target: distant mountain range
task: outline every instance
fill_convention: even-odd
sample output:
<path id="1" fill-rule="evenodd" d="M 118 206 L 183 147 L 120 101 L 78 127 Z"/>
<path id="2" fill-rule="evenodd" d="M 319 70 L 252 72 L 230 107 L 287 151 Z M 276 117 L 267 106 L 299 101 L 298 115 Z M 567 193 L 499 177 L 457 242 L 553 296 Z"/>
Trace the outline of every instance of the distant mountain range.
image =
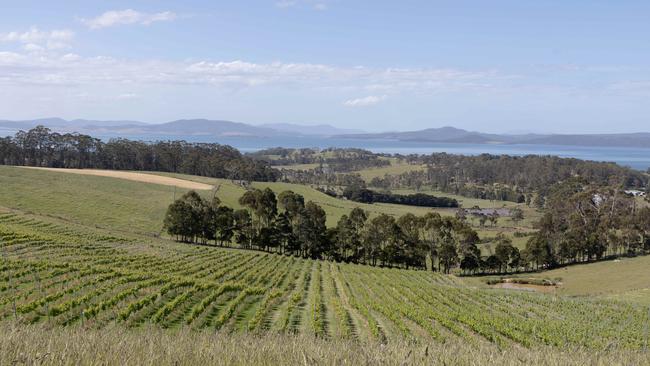
<path id="1" fill-rule="evenodd" d="M 650 133 L 601 134 L 492 134 L 469 131 L 452 127 L 444 127 L 440 128 L 433 128 L 415 131 L 355 134 L 343 134 L 334 137 L 340 138 L 357 139 L 390 140 L 409 142 L 456 143 L 483 144 L 520 144 L 545 145 L 592 146 L 642 147 L 650 149 Z"/>
<path id="2" fill-rule="evenodd" d="M 346 134 L 355 134 L 364 133 L 364 131 L 352 129 L 342 129 L 334 127 L 330 125 L 323 124 L 311 126 L 293 124 L 283 123 L 275 123 L 271 124 L 265 124 L 260 126 L 263 127 L 270 128 L 279 131 L 293 133 L 297 133 L 308 136 L 330 136 Z"/>
<path id="3" fill-rule="evenodd" d="M 366 133 L 358 130 L 337 128 L 330 125 L 316 125 L 312 126 L 283 123 L 264 124 L 258 126 L 244 123 L 220 120 L 195 119 L 179 120 L 157 124 L 149 124 L 130 120 L 107 121 L 87 120 L 83 119 L 67 120 L 56 118 L 47 118 L 34 120 L 16 121 L 0 120 L 0 134 L 8 135 L 20 130 L 27 130 L 40 124 L 59 132 L 76 132 L 99 136 L 135 137 L 141 139 L 151 136 L 151 140 L 163 138 L 176 139 L 199 138 L 209 142 L 219 138 L 238 137 L 264 138 L 277 137 L 315 137 L 345 139 L 378 140 L 427 143 L 512 144 L 588 146 L 637 147 L 650 148 L 650 133 L 597 134 L 491 134 L 465 130 L 452 127 L 432 128 L 414 131 L 373 133 Z"/>
<path id="4" fill-rule="evenodd" d="M 58 118 L 47 118 L 27 121 L 16 121 L 0 120 L 0 130 L 13 131 L 30 129 L 38 125 L 42 125 L 56 131 L 63 132 L 75 132 L 99 135 L 140 136 L 169 136 L 169 138 L 181 138 L 190 136 L 197 137 L 203 136 L 207 138 L 232 137 L 269 137 L 292 136 L 318 136 L 325 137 L 342 134 L 359 133 L 364 131 L 348 129 L 341 129 L 328 125 L 318 125 L 312 126 L 283 123 L 269 124 L 258 126 L 243 123 L 221 120 L 194 119 L 180 120 L 157 124 L 150 124 L 134 121 L 103 121 L 78 119 L 69 121 Z"/>

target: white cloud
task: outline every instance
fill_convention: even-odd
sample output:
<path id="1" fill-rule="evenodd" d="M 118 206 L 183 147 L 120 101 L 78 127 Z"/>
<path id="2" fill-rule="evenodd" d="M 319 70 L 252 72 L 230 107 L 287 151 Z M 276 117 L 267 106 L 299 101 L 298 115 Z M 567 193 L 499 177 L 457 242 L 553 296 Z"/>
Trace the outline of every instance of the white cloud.
<path id="1" fill-rule="evenodd" d="M 74 32 L 67 30 L 40 31 L 37 27 L 31 27 L 28 31 L 22 32 L 16 31 L 5 33 L 0 33 L 0 42 L 8 42 L 22 43 L 25 50 L 32 52 L 41 51 L 46 48 L 52 50 L 70 48 L 70 43 L 74 37 Z"/>
<path id="2" fill-rule="evenodd" d="M 124 93 L 117 96 L 116 99 L 121 100 L 137 99 L 139 97 L 137 94 L 133 93 Z"/>
<path id="3" fill-rule="evenodd" d="M 492 85 L 506 78 L 493 72 L 478 72 L 449 69 L 389 69 L 360 67 L 342 67 L 321 64 L 276 62 L 270 63 L 255 63 L 238 60 L 232 61 L 203 61 L 193 62 L 150 60 L 125 60 L 106 57 L 83 57 L 72 53 L 62 54 L 34 51 L 30 52 L 0 52 L 0 83 L 11 85 L 59 85 L 63 86 L 84 85 L 107 86 L 112 85 L 133 87 L 140 85 L 208 85 L 232 90 L 246 88 L 276 87 L 298 89 L 370 94 L 372 96 L 349 102 L 350 106 L 370 105 L 382 101 L 382 96 L 404 92 L 446 92 L 463 90 L 490 89 Z"/>
<path id="4" fill-rule="evenodd" d="M 63 55 L 61 58 L 62 61 L 76 61 L 80 59 L 80 56 L 76 54 L 72 53 L 70 53 Z"/>
<path id="5" fill-rule="evenodd" d="M 85 25 L 92 29 L 97 29 L 120 25 L 136 24 L 145 25 L 149 25 L 155 22 L 164 21 L 172 21 L 178 17 L 175 13 L 168 11 L 156 13 L 144 13 L 136 11 L 132 9 L 128 9 L 124 10 L 116 10 L 108 11 L 94 18 L 81 20 Z"/>
<path id="6" fill-rule="evenodd" d="M 276 6 L 281 8 L 285 8 L 293 6 L 297 4 L 297 1 L 289 0 L 280 0 L 282 1 L 277 1 L 275 4 Z"/>
<path id="7" fill-rule="evenodd" d="M 28 43 L 23 46 L 23 48 L 24 50 L 30 52 L 40 52 L 44 50 L 44 47 L 34 43 Z"/>
<path id="8" fill-rule="evenodd" d="M 0 52 L 0 67 L 7 66 L 16 66 L 21 64 L 24 60 L 24 56 L 20 54 L 12 52 Z"/>
<path id="9" fill-rule="evenodd" d="M 275 6 L 281 8 L 288 8 L 297 6 L 301 5 L 312 8 L 316 10 L 321 11 L 327 10 L 328 6 L 326 1 L 320 0 L 280 0 L 275 2 Z"/>
<path id="10" fill-rule="evenodd" d="M 383 95 L 381 96 L 369 96 L 361 98 L 351 99 L 344 102 L 343 105 L 349 107 L 363 107 L 375 105 L 385 100 L 388 96 Z"/>

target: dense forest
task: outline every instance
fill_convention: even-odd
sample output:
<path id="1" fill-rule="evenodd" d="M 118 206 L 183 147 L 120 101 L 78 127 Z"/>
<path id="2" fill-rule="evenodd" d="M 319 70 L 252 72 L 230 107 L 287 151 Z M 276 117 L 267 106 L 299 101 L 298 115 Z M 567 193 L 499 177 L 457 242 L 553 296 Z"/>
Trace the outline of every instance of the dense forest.
<path id="1" fill-rule="evenodd" d="M 476 156 L 453 155 L 442 153 L 428 155 L 416 155 L 405 157 L 408 162 L 427 165 L 427 170 L 410 172 L 373 179 L 368 185 L 385 188 L 397 188 L 408 187 L 413 188 L 428 187 L 450 193 L 476 198 L 506 200 L 516 202 L 522 202 L 526 199 L 525 194 L 535 192 L 543 196 L 547 195 L 550 186 L 578 176 L 596 185 L 616 184 L 630 188 L 642 188 L 648 185 L 648 174 L 611 163 L 604 162 L 584 161 L 579 159 L 532 155 L 520 157 L 503 155 L 499 156 L 484 154 Z"/>
<path id="2" fill-rule="evenodd" d="M 13 137 L 0 138 L 0 164 L 9 165 L 67 168 L 87 168 L 170 172 L 239 180 L 276 181 L 281 174 L 264 162 L 244 156 L 236 149 L 226 145 L 207 143 L 191 143 L 183 141 L 160 141 L 151 143 L 124 139 L 115 139 L 105 142 L 87 135 L 77 134 L 60 134 L 42 126 L 26 131 L 20 131 Z"/>
<path id="3" fill-rule="evenodd" d="M 596 185 L 617 184 L 625 188 L 647 189 L 650 178 L 648 174 L 612 163 L 606 162 L 584 161 L 579 159 L 532 155 L 519 157 L 515 156 L 482 154 L 477 156 L 454 155 L 443 153 L 434 153 L 429 155 L 396 155 L 374 154 L 378 161 L 387 161 L 387 156 L 405 163 L 425 166 L 422 170 L 412 170 L 397 174 L 387 174 L 382 177 L 376 177 L 366 182 L 367 186 L 386 190 L 395 189 L 430 189 L 472 198 L 509 201 L 520 203 L 526 202 L 530 204 L 534 198 L 538 198 L 537 206 L 541 207 L 550 187 L 578 176 Z M 362 178 L 350 169 L 336 170 L 336 166 L 328 166 L 327 169 L 320 167 L 308 170 L 282 170 L 282 180 L 293 183 L 342 186 L 357 185 Z M 364 158 L 359 162 L 349 161 L 346 166 L 363 165 L 373 153 L 365 152 Z"/>
<path id="4" fill-rule="evenodd" d="M 386 203 L 425 207 L 437 207 L 452 208 L 459 207 L 459 203 L 456 199 L 445 197 L 438 197 L 431 195 L 420 193 L 403 195 L 385 192 L 379 192 L 368 189 L 362 186 L 352 185 L 348 185 L 342 193 L 342 197 L 352 201 L 363 203 Z"/>

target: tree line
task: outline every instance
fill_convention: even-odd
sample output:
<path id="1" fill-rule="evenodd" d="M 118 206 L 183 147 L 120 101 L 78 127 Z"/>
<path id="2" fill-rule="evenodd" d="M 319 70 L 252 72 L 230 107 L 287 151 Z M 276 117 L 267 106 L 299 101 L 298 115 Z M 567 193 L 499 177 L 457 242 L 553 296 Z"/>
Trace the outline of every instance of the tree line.
<path id="1" fill-rule="evenodd" d="M 410 155 L 404 159 L 415 164 L 426 164 L 427 170 L 405 173 L 376 179 L 369 185 L 390 188 L 402 188 L 406 186 L 416 188 L 424 186 L 450 193 L 477 198 L 505 200 L 516 202 L 524 202 L 526 195 L 535 192 L 542 197 L 547 196 L 549 187 L 576 177 L 580 177 L 593 184 L 602 186 L 611 184 L 613 176 L 623 187 L 644 188 L 648 186 L 649 177 L 642 172 L 607 162 L 584 161 L 579 159 L 537 155 L 517 156 L 482 154 L 477 156 L 467 156 L 435 153 L 430 155 Z"/>
<path id="2" fill-rule="evenodd" d="M 205 199 L 192 190 L 169 205 L 164 222 L 164 226 L 168 234 L 183 242 L 230 246 L 234 244 L 241 248 L 269 251 L 308 258 L 340 261 L 378 266 L 429 269 L 447 272 L 459 264 L 466 271 L 478 271 L 481 261 L 480 252 L 476 245 L 479 241 L 478 235 L 469 225 L 453 217 L 443 217 L 436 213 L 429 213 L 421 217 L 409 213 L 398 218 L 383 213 L 371 218 L 364 210 L 357 208 L 342 216 L 335 227 L 326 227 L 326 213 L 319 205 L 311 201 L 305 202 L 304 197 L 291 191 L 285 191 L 276 196 L 269 188 L 262 190 L 254 189 L 246 192 L 239 200 L 242 209 L 234 209 L 221 204 L 218 198 Z"/>
<path id="3" fill-rule="evenodd" d="M 272 190 L 249 190 L 238 201 L 243 208 L 235 210 L 222 204 L 217 197 L 208 201 L 192 190 L 171 204 L 165 217 L 164 226 L 169 234 L 180 241 L 225 246 L 236 245 L 241 248 L 267 251 L 316 259 L 323 259 L 380 266 L 439 270 L 446 273 L 457 267 L 465 274 L 518 272 L 599 259 L 610 256 L 647 254 L 650 250 L 650 207 L 637 207 L 634 199 L 624 194 L 623 190 L 578 184 L 573 180 L 554 187 L 549 202 L 549 209 L 538 224 L 539 231 L 532 234 L 523 250 L 518 249 L 509 238 L 500 233 L 488 241 L 493 245 L 490 255 L 482 256 L 477 244 L 482 242 L 463 214 L 447 218 L 432 212 L 422 216 L 406 214 L 398 218 L 384 214 L 373 217 L 360 208 L 353 208 L 349 214 L 343 215 L 334 227 L 326 227 L 326 213 L 320 206 L 291 191 L 285 191 L 276 196 Z"/>
<path id="4" fill-rule="evenodd" d="M 552 187 L 546 202 L 545 213 L 537 225 L 538 230 L 529 240 L 526 247 L 530 262 L 536 267 L 551 268 L 560 265 L 596 260 L 608 257 L 643 255 L 650 252 L 650 207 L 641 203 L 634 197 L 627 195 L 618 185 L 599 186 L 580 178 L 575 178 Z"/>
<path id="5" fill-rule="evenodd" d="M 42 126 L 38 126 L 28 131 L 20 131 L 11 137 L 0 138 L 0 164 L 7 165 L 32 166 L 62 168 L 87 168 L 169 172 L 239 180 L 264 181 L 276 181 L 280 176 L 280 172 L 272 168 L 268 163 L 245 156 L 233 147 L 212 143 L 191 143 L 184 141 L 166 141 L 148 142 L 123 139 L 111 139 L 107 143 L 87 135 L 72 133 L 60 134 Z"/>
<path id="6" fill-rule="evenodd" d="M 421 193 L 409 194 L 406 195 L 387 192 L 379 192 L 368 189 L 362 186 L 350 185 L 343 190 L 342 196 L 349 200 L 364 203 L 386 203 L 425 207 L 435 207 L 454 208 L 459 207 L 459 202 L 455 199 L 447 197 L 438 197 L 431 195 Z"/>
<path id="7" fill-rule="evenodd" d="M 607 162 L 586 161 L 577 159 L 535 155 L 517 156 L 482 154 L 477 156 L 467 156 L 442 153 L 435 153 L 428 155 L 389 155 L 405 163 L 427 166 L 421 170 L 410 171 L 399 174 L 387 174 L 382 177 L 376 177 L 366 183 L 369 187 L 385 189 L 399 189 L 408 188 L 417 190 L 426 188 L 467 197 L 484 199 L 509 201 L 542 207 L 549 188 L 555 184 L 566 181 L 574 177 L 580 177 L 596 185 L 609 185 L 613 176 L 623 187 L 643 189 L 648 188 L 649 176 L 642 172 Z M 282 171 L 282 180 L 295 183 L 310 184 L 345 185 L 349 182 L 355 183 L 361 177 L 347 170 L 338 171 L 332 168 L 326 171 L 317 168 L 307 171 Z M 386 161 L 386 154 L 375 154 L 378 159 Z M 349 165 L 356 164 L 350 161 Z"/>

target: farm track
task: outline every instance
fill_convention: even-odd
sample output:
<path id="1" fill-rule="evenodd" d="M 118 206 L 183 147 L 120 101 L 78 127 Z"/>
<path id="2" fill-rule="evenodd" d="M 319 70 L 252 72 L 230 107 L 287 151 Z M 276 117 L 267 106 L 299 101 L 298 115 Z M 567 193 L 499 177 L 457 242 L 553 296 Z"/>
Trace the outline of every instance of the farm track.
<path id="1" fill-rule="evenodd" d="M 390 343 L 401 341 L 464 341 L 468 346 L 531 347 L 541 345 L 603 349 L 611 345 L 629 349 L 642 349 L 645 341 L 644 327 L 649 321 L 647 311 L 627 303 L 470 288 L 457 278 L 421 271 L 375 268 L 366 266 L 296 258 L 275 254 L 170 243 L 145 245 L 133 240 L 51 221 L 43 221 L 34 216 L 15 213 L 1 213 L 0 221 L 0 319 L 18 318 L 25 323 L 43 322 L 55 325 L 83 324 L 97 329 L 116 322 L 133 328 L 153 323 L 165 328 L 187 327 L 238 332 L 285 332 L 307 334 L 330 339 L 377 340 Z"/>

